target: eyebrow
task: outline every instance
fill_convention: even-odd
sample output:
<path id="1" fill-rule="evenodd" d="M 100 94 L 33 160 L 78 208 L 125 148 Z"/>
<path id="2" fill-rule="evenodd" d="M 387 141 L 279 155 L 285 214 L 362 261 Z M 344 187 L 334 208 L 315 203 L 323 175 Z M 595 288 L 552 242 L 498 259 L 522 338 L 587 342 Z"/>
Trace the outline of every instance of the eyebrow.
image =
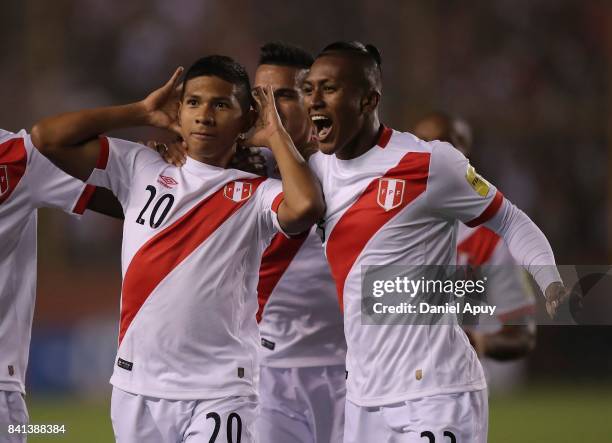
<path id="1" fill-rule="evenodd" d="M 328 78 L 330 77 L 320 77 L 318 78 L 306 78 L 302 83 L 302 84 L 306 83 L 313 84 L 318 84 L 332 81 L 332 82 L 336 80 L 332 79 Z"/>
<path id="2" fill-rule="evenodd" d="M 216 96 L 208 98 L 208 100 L 213 101 L 225 101 L 232 102 L 232 97 L 230 96 Z M 185 99 L 190 98 L 195 98 L 202 99 L 202 95 L 197 93 L 189 93 L 185 94 Z"/>
<path id="3" fill-rule="evenodd" d="M 299 93 L 293 88 L 280 88 L 276 90 L 275 89 L 274 94 L 285 94 L 296 95 Z"/>

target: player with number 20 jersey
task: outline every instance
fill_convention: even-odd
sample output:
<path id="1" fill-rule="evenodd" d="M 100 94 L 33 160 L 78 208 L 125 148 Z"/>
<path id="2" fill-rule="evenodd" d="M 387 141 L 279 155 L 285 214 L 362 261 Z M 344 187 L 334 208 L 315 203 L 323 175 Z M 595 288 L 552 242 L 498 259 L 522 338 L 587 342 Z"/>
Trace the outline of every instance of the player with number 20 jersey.
<path id="1" fill-rule="evenodd" d="M 254 142 L 270 145 L 277 157 L 284 183 L 228 168 L 238 136 L 251 125 L 250 86 L 245 69 L 228 57 L 212 56 L 200 59 L 187 71 L 179 106 L 177 127 L 188 147 L 188 158 L 182 169 L 168 164 L 153 151 L 135 143 L 93 135 L 124 125 L 150 124 L 167 128 L 176 125 L 165 106 L 172 104 L 180 69 L 166 85 L 135 104 L 62 115 L 40 122 L 33 130 L 44 153 L 61 159 L 80 151 L 84 166 L 72 173 L 87 177 L 95 165 L 90 181 L 112 189 L 125 211 L 122 263 L 123 278 L 118 356 L 111 382 L 114 386 L 111 413 L 117 442 L 164 442 L 253 441 L 258 373 L 259 334 L 256 322 L 258 269 L 263 251 L 276 232 L 299 233 L 309 228 L 319 216 L 324 205 L 317 186 L 306 165 L 281 125 L 270 91 L 259 89 L 255 97 L 260 111 Z M 90 152 L 98 153 L 94 166 Z"/>

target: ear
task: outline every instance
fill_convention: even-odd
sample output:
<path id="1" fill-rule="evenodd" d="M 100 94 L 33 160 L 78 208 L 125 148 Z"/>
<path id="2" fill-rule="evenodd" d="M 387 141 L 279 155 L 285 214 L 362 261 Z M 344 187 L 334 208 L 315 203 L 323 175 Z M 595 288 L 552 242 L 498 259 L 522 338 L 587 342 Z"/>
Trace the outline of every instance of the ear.
<path id="1" fill-rule="evenodd" d="M 377 108 L 380 101 L 381 96 L 379 92 L 373 89 L 372 89 L 362 97 L 360 105 L 362 113 L 370 113 L 375 112 Z"/>

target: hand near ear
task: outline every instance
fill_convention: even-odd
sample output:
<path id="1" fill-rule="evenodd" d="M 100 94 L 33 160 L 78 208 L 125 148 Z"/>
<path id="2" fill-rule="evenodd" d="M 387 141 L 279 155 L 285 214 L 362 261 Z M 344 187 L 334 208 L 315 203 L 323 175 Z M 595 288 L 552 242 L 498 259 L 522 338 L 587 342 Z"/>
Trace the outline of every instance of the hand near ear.
<path id="1" fill-rule="evenodd" d="M 141 103 L 146 113 L 146 117 L 149 124 L 156 127 L 167 129 L 180 134 L 180 129 L 178 123 L 179 95 L 179 77 L 183 71 L 183 67 L 179 67 L 165 85 L 149 94 Z"/>
<path id="2" fill-rule="evenodd" d="M 254 88 L 253 95 L 256 103 L 257 119 L 250 135 L 243 144 L 246 146 L 256 146 L 254 147 L 270 146 L 272 138 L 279 135 L 287 135 L 277 111 L 273 91 L 269 85 L 264 88 L 260 87 Z"/>

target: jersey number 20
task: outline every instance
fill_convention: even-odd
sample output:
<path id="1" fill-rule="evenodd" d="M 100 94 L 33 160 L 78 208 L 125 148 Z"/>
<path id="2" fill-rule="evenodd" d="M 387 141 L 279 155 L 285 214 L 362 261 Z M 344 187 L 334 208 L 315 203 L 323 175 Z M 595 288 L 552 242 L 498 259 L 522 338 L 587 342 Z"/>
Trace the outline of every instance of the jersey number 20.
<path id="1" fill-rule="evenodd" d="M 149 224 L 151 228 L 157 228 L 161 225 L 168 214 L 174 202 L 174 196 L 171 194 L 164 194 L 157 200 L 152 209 L 149 216 Z M 136 222 L 144 226 L 145 222 L 144 216 L 149 207 L 155 198 L 157 191 L 155 187 L 149 184 L 145 189 L 150 192 L 150 195 L 147 202 L 140 213 L 136 221 Z"/>
<path id="2" fill-rule="evenodd" d="M 227 424 L 226 433 L 227 443 L 240 443 L 241 439 L 242 431 L 242 423 L 241 418 L 238 413 L 233 412 L 229 414 L 227 420 Z M 208 443 L 215 443 L 221 427 L 221 417 L 218 413 L 212 412 L 206 415 L 206 419 L 212 418 L 215 423 L 215 427 L 212 435 Z M 235 421 L 237 430 L 236 435 L 237 438 L 235 442 L 233 438 L 234 430 L 234 423 Z"/>

